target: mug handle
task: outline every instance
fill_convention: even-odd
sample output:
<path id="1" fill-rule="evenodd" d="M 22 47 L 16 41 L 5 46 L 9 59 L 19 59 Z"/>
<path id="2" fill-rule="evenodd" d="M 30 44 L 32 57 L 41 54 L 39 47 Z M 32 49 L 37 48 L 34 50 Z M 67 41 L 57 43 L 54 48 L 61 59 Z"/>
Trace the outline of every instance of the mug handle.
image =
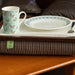
<path id="1" fill-rule="evenodd" d="M 23 14 L 25 15 L 21 22 L 20 21 L 20 25 L 26 18 L 26 13 L 23 11 L 22 10 L 19 14 L 19 17 L 22 13 Z"/>

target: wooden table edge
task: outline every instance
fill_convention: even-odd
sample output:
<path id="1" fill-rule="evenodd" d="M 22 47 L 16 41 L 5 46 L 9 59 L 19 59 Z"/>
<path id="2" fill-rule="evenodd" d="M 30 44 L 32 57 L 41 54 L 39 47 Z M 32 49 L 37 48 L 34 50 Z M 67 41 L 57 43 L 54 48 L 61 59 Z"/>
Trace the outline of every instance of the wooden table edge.
<path id="1" fill-rule="evenodd" d="M 75 62 L 75 60 L 70 60 L 70 61 L 59 64 L 51 67 L 40 70 L 32 73 L 26 74 L 29 75 L 37 75 L 45 72 L 59 68 L 65 66 L 72 64 L 74 64 Z"/>

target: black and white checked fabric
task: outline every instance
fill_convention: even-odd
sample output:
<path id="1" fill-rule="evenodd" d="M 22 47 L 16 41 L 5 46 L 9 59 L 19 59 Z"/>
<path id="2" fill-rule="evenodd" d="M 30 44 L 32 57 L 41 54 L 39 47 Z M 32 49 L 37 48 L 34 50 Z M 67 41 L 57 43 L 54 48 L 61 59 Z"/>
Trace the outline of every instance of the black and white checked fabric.
<path id="1" fill-rule="evenodd" d="M 11 49 L 7 49 L 7 41 L 0 41 L 0 53 L 5 54 L 17 54 L 30 55 L 74 55 L 75 53 L 75 43 L 74 42 L 70 42 L 58 41 L 28 41 L 21 40 L 17 41 L 14 41 L 14 48 Z"/>

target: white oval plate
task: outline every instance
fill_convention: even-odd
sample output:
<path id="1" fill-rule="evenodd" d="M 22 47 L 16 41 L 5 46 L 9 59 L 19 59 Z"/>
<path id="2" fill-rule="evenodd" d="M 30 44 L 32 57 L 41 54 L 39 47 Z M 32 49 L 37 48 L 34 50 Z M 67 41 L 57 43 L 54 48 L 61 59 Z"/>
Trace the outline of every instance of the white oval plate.
<path id="1" fill-rule="evenodd" d="M 71 22 L 70 19 L 64 17 L 56 16 L 36 16 L 38 17 L 33 17 L 25 20 L 24 24 L 29 27 L 32 28 L 43 30 L 48 30 L 59 29 L 64 28 L 70 25 Z"/>

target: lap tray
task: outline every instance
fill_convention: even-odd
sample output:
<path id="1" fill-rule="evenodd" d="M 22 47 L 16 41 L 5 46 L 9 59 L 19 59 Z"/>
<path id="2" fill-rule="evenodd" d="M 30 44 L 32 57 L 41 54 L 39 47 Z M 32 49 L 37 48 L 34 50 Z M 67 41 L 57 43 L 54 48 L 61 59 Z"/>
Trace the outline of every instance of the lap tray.
<path id="1" fill-rule="evenodd" d="M 34 29 L 34 30 L 27 27 L 23 24 L 22 24 L 20 29 L 20 33 L 16 34 L 5 34 L 4 35 L 3 30 L 1 27 L 0 36 L 0 53 L 3 54 L 15 54 L 19 55 L 17 54 L 22 55 L 75 55 L 75 41 L 74 43 L 75 38 L 73 37 L 75 37 L 75 33 L 71 34 L 69 34 L 65 31 L 64 33 L 62 30 L 58 31 L 49 31 L 51 32 L 47 31 L 46 32 L 44 31 L 39 31 Z M 14 41 L 14 43 L 13 48 L 9 49 L 7 47 L 7 42 L 10 41 Z"/>

